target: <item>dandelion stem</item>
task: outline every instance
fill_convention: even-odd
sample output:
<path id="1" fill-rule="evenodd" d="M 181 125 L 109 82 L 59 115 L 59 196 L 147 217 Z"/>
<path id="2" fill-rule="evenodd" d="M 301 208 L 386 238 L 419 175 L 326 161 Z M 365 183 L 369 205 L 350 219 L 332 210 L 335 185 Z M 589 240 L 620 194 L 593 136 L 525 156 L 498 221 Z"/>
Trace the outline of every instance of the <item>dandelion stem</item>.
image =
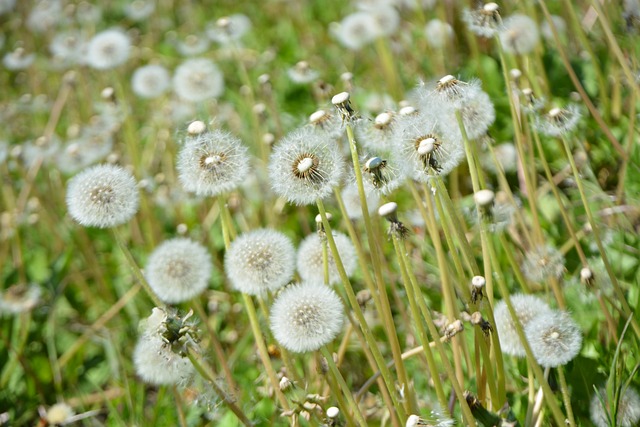
<path id="1" fill-rule="evenodd" d="M 576 425 L 574 417 L 573 412 L 569 390 L 564 373 L 564 369 L 563 366 L 558 366 L 557 369 L 558 375 L 560 382 L 560 387 L 562 395 L 564 401 L 564 405 L 567 412 L 567 416 L 571 427 L 575 427 Z"/>

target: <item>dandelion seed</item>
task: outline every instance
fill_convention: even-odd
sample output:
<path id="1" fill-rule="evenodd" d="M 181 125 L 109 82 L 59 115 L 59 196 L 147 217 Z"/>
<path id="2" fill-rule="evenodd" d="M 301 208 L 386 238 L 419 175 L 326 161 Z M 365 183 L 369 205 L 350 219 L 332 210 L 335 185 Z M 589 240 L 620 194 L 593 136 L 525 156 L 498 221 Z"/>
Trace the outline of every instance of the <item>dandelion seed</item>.
<path id="1" fill-rule="evenodd" d="M 616 418 L 616 427 L 630 427 L 637 426 L 640 421 L 640 396 L 635 389 L 628 387 L 621 394 L 618 403 Z M 601 387 L 599 394 L 595 394 L 591 400 L 590 405 L 590 417 L 593 423 L 598 427 L 611 427 L 606 414 L 611 414 L 611 407 L 608 401 L 606 390 Z M 604 401 L 606 408 L 603 405 L 600 399 Z"/>
<path id="2" fill-rule="evenodd" d="M 539 34 L 536 22 L 527 16 L 522 14 L 514 14 L 504 20 L 503 25 L 500 29 L 498 34 L 502 45 L 505 52 L 518 55 L 523 55 L 532 52 L 539 42 Z"/>
<path id="3" fill-rule="evenodd" d="M 289 239 L 283 234 L 274 230 L 260 229 L 243 234 L 233 241 L 225 256 L 224 262 L 226 276 L 235 289 L 241 292 L 252 295 L 263 295 L 268 291 L 275 291 L 289 282 L 293 277 L 295 266 L 295 248 Z"/>
<path id="4" fill-rule="evenodd" d="M 487 38 L 493 37 L 496 33 L 502 22 L 499 11 L 499 6 L 493 2 L 489 2 L 473 10 L 467 9 L 463 9 L 462 19 L 465 23 L 470 31 L 479 36 Z"/>
<path id="5" fill-rule="evenodd" d="M 337 146 L 309 128 L 301 128 L 290 133 L 274 147 L 269 163 L 269 171 L 272 187 L 278 195 L 297 205 L 306 205 L 314 203 L 318 199 L 323 199 L 329 196 L 333 190 L 340 182 L 345 169 L 344 162 Z"/>
<path id="6" fill-rule="evenodd" d="M 246 147 L 242 144 L 240 140 L 228 133 L 218 130 L 212 130 L 187 137 L 184 145 L 179 152 L 177 166 L 180 181 L 186 190 L 200 196 L 214 196 L 234 190 L 246 179 L 249 172 L 249 160 Z"/>
<path id="7" fill-rule="evenodd" d="M 86 62 L 91 67 L 100 70 L 112 69 L 126 62 L 129 58 L 131 47 L 131 42 L 129 36 L 121 30 L 113 28 L 101 32 L 96 35 L 88 42 Z"/>
<path id="8" fill-rule="evenodd" d="M 322 282 L 324 277 L 324 273 L 322 247 L 322 242 L 320 238 L 317 234 L 311 234 L 304 239 L 300 244 L 297 255 L 297 268 L 300 275 L 304 281 L 317 281 Z M 333 231 L 333 235 L 340 258 L 348 277 L 354 273 L 357 266 L 357 257 L 355 249 L 350 239 L 345 235 L 337 231 Z M 341 281 L 332 251 L 328 249 L 329 284 L 335 284 Z"/>
<path id="9" fill-rule="evenodd" d="M 285 288 L 278 296 L 271 308 L 270 327 L 275 339 L 287 350 L 297 353 L 307 352 L 316 350 L 332 341 L 340 333 L 343 324 L 344 308 L 338 295 L 330 288 L 320 283 L 304 282 L 303 283 Z"/>
<path id="10" fill-rule="evenodd" d="M 543 135 L 551 137 L 559 137 L 571 132 L 575 129 L 580 120 L 581 115 L 577 106 L 571 103 L 567 108 L 563 109 L 559 108 L 553 108 L 543 115 L 535 117 L 534 124 L 535 129 Z"/>
<path id="11" fill-rule="evenodd" d="M 500 342 L 500 347 L 503 353 L 518 357 L 524 357 L 526 354 L 523 346 L 519 338 L 515 324 L 504 301 L 498 301 L 494 307 L 494 317 Z M 515 313 L 524 329 L 530 322 L 539 317 L 543 317 L 551 315 L 553 311 L 542 299 L 532 295 L 518 294 L 511 295 L 511 300 Z"/>
<path id="12" fill-rule="evenodd" d="M 555 248 L 549 245 L 536 247 L 530 250 L 525 254 L 525 258 L 521 265 L 521 269 L 526 278 L 530 281 L 535 283 L 539 283 L 550 278 L 560 278 L 564 272 L 564 256 Z"/>
<path id="13" fill-rule="evenodd" d="M 579 327 L 567 312 L 563 312 L 555 311 L 550 313 L 546 313 L 542 316 L 538 316 L 527 323 L 524 331 L 534 356 L 540 365 L 544 367 L 555 367 L 564 365 L 577 356 L 580 351 L 582 344 L 582 335 Z"/>
<path id="14" fill-rule="evenodd" d="M 128 221 L 137 213 L 139 198 L 136 181 L 132 175 L 121 167 L 106 164 L 92 167 L 83 171 L 70 180 L 67 186 L 66 202 L 70 215 L 75 221 L 84 226 L 90 227 L 107 228 L 122 224 Z"/>
<path id="15" fill-rule="evenodd" d="M 178 97 L 191 102 L 200 102 L 219 97 L 223 93 L 224 85 L 223 74 L 215 64 L 211 60 L 203 58 L 195 58 L 184 61 L 175 71 L 173 79 L 173 88 Z"/>
<path id="16" fill-rule="evenodd" d="M 165 67 L 158 65 L 147 65 L 136 69 L 133 74 L 131 83 L 133 92 L 140 97 L 147 99 L 155 98 L 163 94 L 170 87 L 170 77 L 169 73 Z"/>
<path id="17" fill-rule="evenodd" d="M 145 274 L 150 286 L 163 302 L 172 303 L 179 303 L 194 298 L 204 291 L 208 286 L 212 270 L 212 263 L 210 255 L 202 245 L 187 238 L 175 238 L 164 242 L 153 251 L 148 260 L 145 270 Z"/>
<path id="18" fill-rule="evenodd" d="M 432 48 L 443 49 L 453 37 L 453 29 L 450 24 L 437 19 L 433 19 L 427 23 L 424 32 L 427 42 Z"/>
<path id="19" fill-rule="evenodd" d="M 184 385 L 189 382 L 195 371 L 193 366 L 189 359 L 173 349 L 181 341 L 188 342 L 189 346 L 197 347 L 183 329 L 181 321 L 176 324 L 181 327 L 177 332 L 175 328 L 176 322 L 175 318 L 169 318 L 165 312 L 158 308 L 154 308 L 151 315 L 146 320 L 143 332 L 139 338 L 133 353 L 133 360 L 137 375 L 145 382 L 156 385 Z"/>

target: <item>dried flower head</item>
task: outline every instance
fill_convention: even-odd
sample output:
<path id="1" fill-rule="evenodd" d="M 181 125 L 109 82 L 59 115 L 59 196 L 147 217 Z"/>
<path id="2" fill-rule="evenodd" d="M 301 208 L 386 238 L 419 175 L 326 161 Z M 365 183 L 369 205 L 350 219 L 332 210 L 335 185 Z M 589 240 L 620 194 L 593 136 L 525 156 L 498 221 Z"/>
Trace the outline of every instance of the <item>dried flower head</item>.
<path id="1" fill-rule="evenodd" d="M 126 62 L 129 57 L 131 48 L 131 42 L 129 36 L 121 30 L 113 28 L 101 32 L 95 35 L 88 43 L 87 50 L 86 62 L 90 67 L 101 70 L 114 68 Z"/>
<path id="2" fill-rule="evenodd" d="M 640 396 L 634 388 L 627 387 L 620 393 L 620 397 L 618 402 L 616 418 L 616 427 L 630 427 L 637 426 L 640 421 Z M 607 398 L 607 394 L 605 389 L 601 388 L 598 393 L 594 394 L 590 404 L 590 417 L 593 423 L 598 427 L 610 427 L 611 412 L 612 408 Z M 603 405 L 603 400 L 606 408 Z"/>
<path id="3" fill-rule="evenodd" d="M 179 153 L 177 165 L 180 181 L 186 190 L 200 196 L 214 196 L 234 190 L 246 179 L 249 171 L 249 159 L 246 148 L 239 139 L 226 132 L 219 130 L 212 130 L 188 136 Z"/>
<path id="4" fill-rule="evenodd" d="M 565 269 L 564 265 L 565 259 L 561 252 L 549 245 L 536 247 L 530 250 L 525 254 L 525 258 L 521 265 L 521 269 L 526 278 L 530 281 L 535 283 L 539 283 L 549 278 L 559 278 L 563 274 Z"/>
<path id="5" fill-rule="evenodd" d="M 202 293 L 208 286 L 212 270 L 212 263 L 210 255 L 204 246 L 187 238 L 175 238 L 164 242 L 153 251 L 148 260 L 145 270 L 145 275 L 151 287 L 161 300 L 168 303 L 179 303 L 190 299 Z"/>
<path id="6" fill-rule="evenodd" d="M 66 202 L 70 214 L 75 221 L 84 226 L 90 227 L 107 228 L 125 223 L 138 211 L 139 196 L 135 179 L 131 174 L 121 167 L 106 164 L 92 167 L 83 171 L 70 180 L 67 186 Z"/>
<path id="7" fill-rule="evenodd" d="M 226 276 L 235 289 L 250 295 L 262 295 L 269 291 L 275 291 L 289 282 L 293 277 L 295 266 L 295 249 L 289 238 L 277 231 L 268 229 L 258 229 L 241 235 L 233 241 L 225 256 L 224 262 Z"/>
<path id="8" fill-rule="evenodd" d="M 224 81 L 222 73 L 213 61 L 203 58 L 195 58 L 184 61 L 175 71 L 173 78 L 173 88 L 178 97 L 191 102 L 200 102 L 219 97 L 222 93 L 224 89 Z"/>
<path id="9" fill-rule="evenodd" d="M 518 357 L 524 357 L 526 353 L 517 333 L 515 323 L 510 314 L 506 304 L 503 300 L 496 303 L 494 307 L 494 317 L 500 342 L 500 347 L 503 353 Z M 524 329 L 530 322 L 539 317 L 544 317 L 552 314 L 553 310 L 541 299 L 533 295 L 519 294 L 515 294 L 511 296 L 511 301 L 517 317 Z"/>
<path id="10" fill-rule="evenodd" d="M 302 241 L 298 249 L 297 258 L 297 269 L 301 277 L 305 281 L 315 281 L 322 282 L 324 277 L 323 256 L 322 247 L 323 243 L 317 234 L 311 234 Z M 353 274 L 357 265 L 357 258 L 355 249 L 351 241 L 346 235 L 333 230 L 333 236 L 343 265 L 348 276 Z M 335 284 L 340 282 L 340 278 L 334 258 L 331 250 L 328 250 L 329 284 Z"/>
<path id="11" fill-rule="evenodd" d="M 538 316 L 527 323 L 524 331 L 534 356 L 540 365 L 544 367 L 555 367 L 566 364 L 576 356 L 580 351 L 582 344 L 582 335 L 579 327 L 567 312 L 554 311 L 543 316 Z"/>
<path id="12" fill-rule="evenodd" d="M 314 351 L 329 343 L 340 333 L 343 324 L 344 308 L 339 296 L 330 288 L 320 283 L 304 282 L 301 284 L 293 285 L 284 289 L 278 296 L 271 308 L 270 327 L 275 339 L 287 350 L 298 353 Z"/>
<path id="13" fill-rule="evenodd" d="M 503 25 L 500 29 L 498 34 L 502 45 L 505 52 L 513 54 L 521 55 L 530 53 L 538 45 L 540 37 L 537 25 L 535 21 L 527 16 L 522 14 L 514 14 L 505 19 Z"/>
<path id="14" fill-rule="evenodd" d="M 299 205 L 306 205 L 314 203 L 318 199 L 323 199 L 329 196 L 333 190 L 340 182 L 345 169 L 345 166 L 337 145 L 316 132 L 309 128 L 301 128 L 290 133 L 276 145 L 271 155 L 269 165 L 269 171 L 272 187 L 277 194 L 285 198 L 290 202 Z"/>
<path id="15" fill-rule="evenodd" d="M 194 367 L 184 353 L 184 347 L 188 345 L 193 347 L 197 346 L 191 334 L 191 327 L 180 318 L 174 315 L 169 315 L 163 310 L 159 308 L 154 308 L 151 315 L 143 322 L 143 331 L 137 342 L 133 355 L 133 360 L 137 375 L 145 382 L 156 385 L 184 385 L 189 382 L 194 373 Z"/>

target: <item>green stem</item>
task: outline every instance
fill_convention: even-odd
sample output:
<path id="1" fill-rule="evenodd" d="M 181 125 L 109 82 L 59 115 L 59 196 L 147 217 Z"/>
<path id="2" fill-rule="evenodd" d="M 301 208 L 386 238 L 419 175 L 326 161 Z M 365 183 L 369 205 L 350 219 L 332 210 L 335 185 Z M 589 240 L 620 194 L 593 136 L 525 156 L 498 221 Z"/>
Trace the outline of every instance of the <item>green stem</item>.
<path id="1" fill-rule="evenodd" d="M 570 427 L 576 427 L 570 396 L 569 390 L 564 373 L 564 369 L 563 366 L 558 366 L 557 369 L 558 375 L 560 382 L 560 386 L 565 408 L 566 409 Z"/>

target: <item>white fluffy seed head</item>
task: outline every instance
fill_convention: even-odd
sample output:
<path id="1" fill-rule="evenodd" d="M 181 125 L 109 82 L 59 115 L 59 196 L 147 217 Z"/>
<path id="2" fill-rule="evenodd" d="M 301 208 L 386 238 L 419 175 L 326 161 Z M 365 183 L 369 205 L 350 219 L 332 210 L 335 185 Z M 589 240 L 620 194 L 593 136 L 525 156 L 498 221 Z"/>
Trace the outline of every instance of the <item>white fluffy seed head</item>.
<path id="1" fill-rule="evenodd" d="M 502 300 L 495 304 L 494 311 L 494 317 L 500 342 L 500 347 L 503 353 L 518 357 L 524 357 L 526 354 L 523 346 L 518 336 L 514 320 L 512 318 L 505 302 Z M 515 294 L 511 296 L 511 302 L 517 316 L 524 329 L 534 319 L 540 316 L 544 317 L 551 314 L 553 311 L 543 300 L 533 295 L 519 294 Z"/>
<path id="2" fill-rule="evenodd" d="M 311 234 L 302 241 L 298 249 L 297 258 L 297 268 L 301 278 L 305 281 L 316 281 L 322 283 L 324 276 L 322 245 L 320 238 L 317 234 Z M 346 272 L 348 276 L 353 274 L 357 265 L 357 257 L 355 248 L 348 237 L 341 233 L 334 231 L 333 236 L 341 259 Z M 328 249 L 329 284 L 335 284 L 340 282 L 340 278 L 331 249 Z"/>
<path id="3" fill-rule="evenodd" d="M 212 264 L 210 255 L 202 245 L 187 238 L 175 238 L 164 242 L 153 251 L 148 260 L 145 270 L 145 274 L 150 286 L 161 300 L 168 303 L 179 303 L 195 297 L 204 291 L 208 286 L 212 270 Z"/>
<path id="4" fill-rule="evenodd" d="M 86 63 L 91 67 L 96 69 L 103 70 L 114 68 L 126 62 L 129 57 L 131 48 L 131 42 L 129 37 L 126 33 L 119 29 L 108 29 L 97 34 L 89 41 L 86 54 Z"/>
<path id="5" fill-rule="evenodd" d="M 146 322 L 146 326 L 137 343 L 133 355 L 133 361 L 137 375 L 145 382 L 154 385 L 171 385 L 186 384 L 192 377 L 195 371 L 193 366 L 189 359 L 173 351 L 170 344 L 165 341 L 162 334 L 166 329 L 165 323 L 166 315 L 163 311 L 156 308 Z"/>
<path id="6" fill-rule="evenodd" d="M 343 160 L 337 145 L 309 127 L 305 127 L 292 132 L 275 146 L 270 157 L 269 172 L 272 187 L 276 194 L 285 198 L 290 202 L 299 205 L 313 204 L 318 199 L 323 199 L 329 196 L 340 182 L 345 169 Z"/>
<path id="7" fill-rule="evenodd" d="M 194 102 L 200 102 L 219 97 L 222 93 L 224 89 L 224 82 L 222 73 L 214 62 L 208 59 L 202 58 L 196 58 L 184 61 L 175 71 L 173 78 L 173 88 L 175 93 L 181 98 L 187 101 Z"/>
<path id="8" fill-rule="evenodd" d="M 502 26 L 499 31 L 499 37 L 504 50 L 509 53 L 521 55 L 531 53 L 539 42 L 540 37 L 536 22 L 527 16 L 522 14 L 514 14 L 505 19 Z"/>
<path id="9" fill-rule="evenodd" d="M 140 97 L 146 99 L 156 98 L 166 92 L 170 85 L 171 81 L 169 73 L 167 69 L 160 65 L 152 65 L 154 64 L 140 67 L 134 71 L 131 84 L 133 92 Z"/>
<path id="10" fill-rule="evenodd" d="M 214 196 L 234 190 L 238 186 L 247 178 L 249 170 L 249 159 L 246 148 L 239 139 L 226 132 L 218 130 L 212 130 L 187 138 L 178 156 L 177 166 L 181 183 L 186 190 L 200 196 Z"/>
<path id="11" fill-rule="evenodd" d="M 229 281 L 236 290 L 251 295 L 264 295 L 268 291 L 272 292 L 287 284 L 293 277 L 295 266 L 295 249 L 290 239 L 278 231 L 267 229 L 258 229 L 241 235 L 233 241 L 225 256 L 224 262 L 226 275 Z"/>
<path id="12" fill-rule="evenodd" d="M 544 367 L 555 367 L 566 364 L 579 354 L 582 344 L 582 335 L 579 327 L 569 314 L 565 312 L 554 311 L 543 316 L 538 316 L 530 321 L 524 329 L 525 333 L 533 354 L 540 365 Z"/>
<path id="13" fill-rule="evenodd" d="M 640 421 L 640 396 L 636 390 L 630 387 L 628 387 L 621 392 L 618 404 L 616 421 L 616 426 L 625 427 L 632 427 L 637 426 Z M 590 403 L 590 418 L 596 427 L 610 427 L 607 414 L 611 414 L 612 409 L 607 397 L 606 389 L 602 388 L 599 391 L 599 395 L 594 393 Z M 606 410 L 603 405 L 600 399 L 605 402 Z"/>
<path id="14" fill-rule="evenodd" d="M 565 259 L 561 252 L 557 249 L 549 245 L 536 247 L 530 250 L 525 254 L 525 258 L 521 265 L 521 269 L 526 278 L 530 281 L 535 283 L 539 283 L 551 277 L 556 278 L 561 277 L 565 269 L 564 265 Z"/>
<path id="15" fill-rule="evenodd" d="M 90 227 L 107 228 L 122 224 L 128 221 L 138 211 L 139 195 L 135 179 L 131 174 L 121 167 L 110 165 L 99 165 L 84 170 L 68 182 L 66 200 L 69 213 L 75 221 L 84 226 Z"/>
<path id="16" fill-rule="evenodd" d="M 304 282 L 302 284 L 290 286 L 283 290 L 278 296 L 271 308 L 270 327 L 275 339 L 287 350 L 297 353 L 307 352 L 316 350 L 332 341 L 341 331 L 343 323 L 344 309 L 339 296 L 330 288 L 320 283 Z"/>

